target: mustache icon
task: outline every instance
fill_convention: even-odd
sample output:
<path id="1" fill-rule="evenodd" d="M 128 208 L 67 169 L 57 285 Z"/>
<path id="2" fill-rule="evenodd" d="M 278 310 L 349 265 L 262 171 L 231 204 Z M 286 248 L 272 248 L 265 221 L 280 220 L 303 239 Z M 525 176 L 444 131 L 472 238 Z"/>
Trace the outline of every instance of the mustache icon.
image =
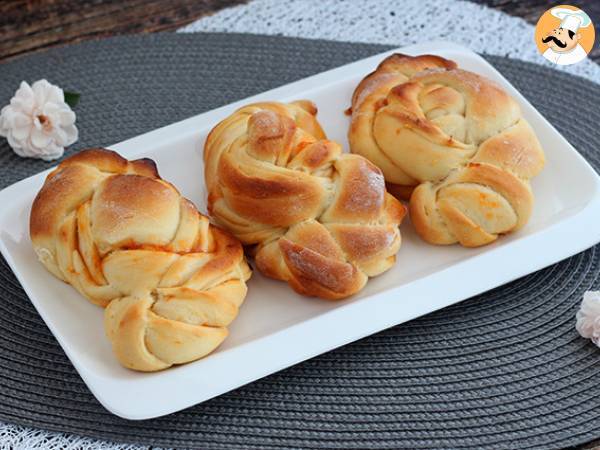
<path id="1" fill-rule="evenodd" d="M 561 48 L 565 48 L 567 45 L 566 43 L 561 41 L 557 38 L 554 36 L 550 35 L 542 39 L 542 42 L 545 43 L 552 41 L 559 47 Z"/>

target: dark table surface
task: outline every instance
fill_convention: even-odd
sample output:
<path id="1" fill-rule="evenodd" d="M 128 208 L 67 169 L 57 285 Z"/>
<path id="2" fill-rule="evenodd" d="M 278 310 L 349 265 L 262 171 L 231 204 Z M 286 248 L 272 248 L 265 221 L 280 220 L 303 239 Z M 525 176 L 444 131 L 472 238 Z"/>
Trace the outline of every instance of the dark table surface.
<path id="1" fill-rule="evenodd" d="M 59 45 L 122 34 L 142 33 L 175 30 L 201 17 L 231 6 L 249 1 L 246 0 L 126 0 L 0 0 L 0 61 Z M 521 18 L 534 25 L 543 12 L 551 7 L 561 3 L 544 0 L 470 0 L 475 3 L 482 4 Z M 567 2 L 585 10 L 594 23 L 600 23 L 600 0 L 580 0 Z M 600 63 L 600 46 L 597 41 L 590 56 L 595 61 Z M 580 447 L 579 450 L 600 450 L 600 440 Z"/>
<path id="2" fill-rule="evenodd" d="M 175 30 L 203 16 L 233 5 L 244 3 L 248 0 L 69 0 L 0 0 L 0 61 L 20 55 L 58 45 L 121 34 L 142 33 Z M 545 10 L 561 2 L 550 2 L 546 0 L 470 0 L 476 3 L 483 4 L 515 16 L 521 17 L 534 25 Z M 594 23 L 600 23 L 600 0 L 577 0 L 568 3 L 582 8 L 590 15 Z M 590 56 L 595 62 L 600 62 L 600 46 L 597 42 Z"/>

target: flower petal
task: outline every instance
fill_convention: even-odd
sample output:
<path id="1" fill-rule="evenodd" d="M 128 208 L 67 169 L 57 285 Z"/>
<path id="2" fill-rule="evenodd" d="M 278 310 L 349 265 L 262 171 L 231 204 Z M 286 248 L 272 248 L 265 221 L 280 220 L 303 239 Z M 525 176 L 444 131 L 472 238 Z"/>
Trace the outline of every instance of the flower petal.
<path id="1" fill-rule="evenodd" d="M 74 124 L 76 120 L 76 116 L 74 112 L 69 108 L 70 109 L 62 109 L 58 114 L 59 119 L 58 124 L 59 122 L 61 126 L 68 126 Z"/>
<path id="2" fill-rule="evenodd" d="M 35 105 L 34 94 L 30 86 L 24 81 L 23 81 L 13 97 L 10 102 L 10 104 L 14 109 L 19 110 L 27 114 L 32 114 Z"/>
<path id="3" fill-rule="evenodd" d="M 2 136 L 6 137 L 9 131 L 10 127 L 10 122 L 8 118 L 9 114 L 11 113 L 7 110 L 10 108 L 10 105 L 7 105 L 0 110 L 0 136 Z"/>
<path id="4" fill-rule="evenodd" d="M 34 97 L 34 93 L 32 89 L 29 84 L 25 81 L 22 81 L 14 96 L 12 100 L 28 100 L 33 101 Z"/>
<path id="5" fill-rule="evenodd" d="M 31 126 L 32 124 L 32 120 L 31 116 L 29 116 L 21 112 L 15 112 L 12 117 L 12 121 L 11 126 L 16 127 Z"/>
<path id="6" fill-rule="evenodd" d="M 60 103 L 64 101 L 63 91 L 57 86 L 50 84 L 46 79 L 42 79 L 37 81 L 33 83 L 32 88 L 34 94 L 35 104 L 39 107 L 43 106 L 46 102 L 56 102 Z"/>
<path id="7" fill-rule="evenodd" d="M 52 136 L 48 134 L 43 131 L 36 128 L 33 128 L 30 136 L 31 142 L 36 148 L 42 149 L 50 144 L 52 140 Z"/>
<path id="8" fill-rule="evenodd" d="M 32 84 L 31 88 L 33 92 L 34 101 L 36 106 L 42 105 L 45 103 L 46 95 L 46 91 L 45 87 L 48 82 L 44 79 L 36 81 Z"/>
<path id="9" fill-rule="evenodd" d="M 51 116 L 58 115 L 61 110 L 61 108 L 60 104 L 51 102 L 46 102 L 45 104 L 41 106 L 40 111 L 43 114 L 47 116 Z"/>
<path id="10" fill-rule="evenodd" d="M 32 129 L 32 125 L 27 125 L 19 127 L 14 127 L 11 129 L 11 133 L 14 138 L 18 140 L 26 140 L 27 138 L 30 134 Z"/>
<path id="11" fill-rule="evenodd" d="M 64 148 L 60 146 L 53 143 L 48 146 L 48 147 L 44 149 L 44 151 L 40 156 L 40 158 L 46 161 L 50 161 L 61 157 L 64 153 Z"/>
<path id="12" fill-rule="evenodd" d="M 76 126 L 75 125 L 71 125 L 69 126 L 61 128 L 65 131 L 66 137 L 66 139 L 63 146 L 67 146 L 72 144 L 77 141 L 78 137 L 78 130 Z"/>
<path id="13" fill-rule="evenodd" d="M 68 139 L 67 140 L 67 136 L 65 132 L 62 128 L 58 127 L 53 130 L 53 141 L 58 145 L 63 146 L 67 145 L 66 143 Z"/>
<path id="14" fill-rule="evenodd" d="M 60 104 L 64 102 L 64 94 L 62 89 L 55 85 L 50 85 L 50 87 L 47 93 L 47 96 L 46 101 L 58 104 Z"/>
<path id="15" fill-rule="evenodd" d="M 21 143 L 14 138 L 11 132 L 7 136 L 7 140 L 10 146 L 15 150 L 19 148 L 21 148 Z"/>

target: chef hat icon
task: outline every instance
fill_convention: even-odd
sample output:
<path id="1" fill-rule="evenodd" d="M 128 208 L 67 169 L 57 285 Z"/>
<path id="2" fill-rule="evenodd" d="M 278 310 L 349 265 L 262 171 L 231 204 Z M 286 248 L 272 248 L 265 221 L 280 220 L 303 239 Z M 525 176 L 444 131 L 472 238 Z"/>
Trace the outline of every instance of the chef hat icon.
<path id="1" fill-rule="evenodd" d="M 561 28 L 573 31 L 575 33 L 581 28 L 587 28 L 591 23 L 591 19 L 584 11 L 580 10 L 574 10 L 558 7 L 560 8 L 554 8 L 551 10 L 551 14 L 561 20 L 560 28 Z"/>

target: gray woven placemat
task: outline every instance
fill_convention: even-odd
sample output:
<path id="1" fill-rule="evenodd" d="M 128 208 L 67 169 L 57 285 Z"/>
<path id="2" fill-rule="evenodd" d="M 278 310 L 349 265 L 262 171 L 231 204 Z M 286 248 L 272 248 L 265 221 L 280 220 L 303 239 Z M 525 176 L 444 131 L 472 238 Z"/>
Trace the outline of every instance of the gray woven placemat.
<path id="1" fill-rule="evenodd" d="M 541 449 L 560 448 L 600 437 L 600 351 L 574 332 L 574 315 L 584 290 L 600 286 L 600 247 L 596 247 L 560 263 L 469 300 L 338 349 L 177 414 L 144 422 L 125 421 L 107 413 L 91 395 L 30 303 L 3 259 L 0 265 L 0 420 L 112 440 L 207 449 L 322 448 L 440 448 Z M 0 104 L 5 104 L 23 77 L 31 81 L 44 77 L 66 89 L 84 93 L 77 111 L 80 140 L 73 149 L 110 144 L 279 85 L 385 50 L 383 46 L 242 35 L 205 34 L 187 35 L 167 34 L 118 38 L 66 47 L 0 65 Z M 600 87 L 589 82 L 531 64 L 495 57 L 488 58 L 580 151 L 597 169 L 600 165 Z M 3 139 L 0 143 L 0 187 L 49 167 L 47 163 L 16 158 Z M 574 96 L 552 94 L 563 89 L 586 94 Z"/>

